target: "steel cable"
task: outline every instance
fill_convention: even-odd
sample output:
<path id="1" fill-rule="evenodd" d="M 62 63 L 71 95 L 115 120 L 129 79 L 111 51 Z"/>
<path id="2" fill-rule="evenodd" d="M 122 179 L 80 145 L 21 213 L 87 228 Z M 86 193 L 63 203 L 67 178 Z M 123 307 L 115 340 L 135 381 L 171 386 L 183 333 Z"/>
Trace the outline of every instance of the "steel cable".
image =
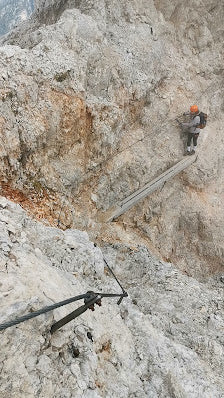
<path id="1" fill-rule="evenodd" d="M 47 306 L 39 310 L 25 315 L 15 319 L 11 321 L 6 322 L 2 324 L 0 324 L 0 331 L 5 329 L 23 322 L 32 318 L 36 317 L 40 315 L 48 312 L 60 307 L 79 300 L 85 298 L 90 297 L 90 294 L 81 294 L 83 295 L 76 296 L 69 299 L 67 299 L 58 303 L 53 304 L 49 306 Z"/>
<path id="2" fill-rule="evenodd" d="M 71 303 L 82 299 L 91 299 L 96 298 L 111 297 L 120 297 L 120 299 L 129 295 L 125 292 L 121 293 L 123 294 L 105 293 L 99 293 L 91 292 L 89 293 L 88 293 L 76 296 L 62 301 L 49 306 L 43 307 L 43 308 L 39 310 L 25 315 L 10 321 L 0 324 L 0 331 L 4 330 L 8 328 L 21 323 L 38 316 L 42 314 L 46 313 L 60 307 Z M 88 304 L 91 305 L 91 302 Z"/>

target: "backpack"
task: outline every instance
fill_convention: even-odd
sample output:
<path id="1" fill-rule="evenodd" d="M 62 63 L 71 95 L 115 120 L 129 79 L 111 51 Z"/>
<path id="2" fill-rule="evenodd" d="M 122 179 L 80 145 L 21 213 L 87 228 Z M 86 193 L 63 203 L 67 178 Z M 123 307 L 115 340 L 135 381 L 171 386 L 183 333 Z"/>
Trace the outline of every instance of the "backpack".
<path id="1" fill-rule="evenodd" d="M 201 129 L 202 129 L 206 127 L 207 119 L 207 114 L 202 112 L 199 113 L 200 119 L 200 124 L 197 126 Z"/>

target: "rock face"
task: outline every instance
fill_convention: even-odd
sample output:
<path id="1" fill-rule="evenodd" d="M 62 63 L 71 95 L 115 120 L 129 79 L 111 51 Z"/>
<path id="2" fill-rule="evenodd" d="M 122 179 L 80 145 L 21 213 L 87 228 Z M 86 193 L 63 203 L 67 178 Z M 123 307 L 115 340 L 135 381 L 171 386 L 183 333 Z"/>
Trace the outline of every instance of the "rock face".
<path id="1" fill-rule="evenodd" d="M 103 254 L 130 296 L 117 306 L 115 299 L 103 298 L 102 306 L 87 312 L 52 335 L 50 331 L 52 324 L 74 310 L 80 303 L 71 304 L 1 332 L 0 381 L 0 398 L 212 398 L 223 398 L 224 350 L 223 330 L 224 324 L 223 292 L 224 224 L 224 143 L 222 129 L 224 121 L 223 86 L 223 6 L 219 1 L 201 1 L 129 0 L 38 0 L 33 17 L 2 38 L 0 49 L 0 210 L 0 324 L 64 299 L 92 290 L 119 294 L 120 288 L 105 266 Z M 194 102 L 208 114 L 208 126 L 200 133 L 197 162 L 114 222 L 107 225 L 99 222 L 99 215 L 170 167 L 182 158 L 187 137 L 176 121 Z M 96 240 L 101 249 L 93 245 Z"/>
<path id="2" fill-rule="evenodd" d="M 38 2 L 37 11 L 31 21 L 13 32 L 2 41 L 0 65 L 1 103 L 0 124 L 1 142 L 0 167 L 3 183 L 10 189 L 19 189 L 27 195 L 36 195 L 40 191 L 48 194 L 48 208 L 53 208 L 57 202 L 57 214 L 61 212 L 61 224 L 89 230 L 94 236 L 112 227 L 97 225 L 97 213 L 106 210 L 181 159 L 184 149 L 186 136 L 175 121 L 194 102 L 209 115 L 207 128 L 200 133 L 198 159 L 194 165 L 125 215 L 119 221 L 130 230 L 134 241 L 143 237 L 158 250 L 162 258 L 173 262 L 182 269 L 197 277 L 219 271 L 223 266 L 224 242 L 223 195 L 224 180 L 223 133 L 223 39 L 223 8 L 219 1 L 203 1 L 203 14 L 199 1 L 187 3 L 178 0 L 167 3 L 158 1 L 83 1 Z M 60 202 L 66 194 L 66 204 L 60 212 Z M 114 225 L 113 232 L 115 238 L 120 225 Z M 49 212 L 46 208 L 43 216 L 49 219 Z M 2 194 L 6 194 L 3 185 Z"/>
<path id="3" fill-rule="evenodd" d="M 152 398 L 182 397 L 187 398 L 221 398 L 223 394 L 224 351 L 223 328 L 224 324 L 223 281 L 218 275 L 203 284 L 182 274 L 170 264 L 156 260 L 144 246 L 136 246 L 131 248 L 126 245 L 104 245 L 103 254 L 129 294 L 119 307 L 113 299 L 103 299 L 102 307 L 96 307 L 94 312 L 88 311 L 50 336 L 49 330 L 52 324 L 73 310 L 77 304 L 66 306 L 0 332 L 1 336 L 1 348 L 0 367 L 1 373 L 0 398 L 18 397 L 69 398 L 131 397 Z M 0 323 L 89 290 L 119 293 L 120 289 L 115 280 L 105 271 L 102 252 L 89 239 L 87 233 L 74 230 L 61 231 L 30 219 L 21 207 L 0 197 L 0 249 L 1 273 L 0 292 L 1 298 Z"/>
<path id="4" fill-rule="evenodd" d="M 27 20 L 34 10 L 34 1 L 32 0 L 0 0 L 0 36 L 4 35 L 7 33 L 18 24 L 22 23 L 22 22 Z"/>

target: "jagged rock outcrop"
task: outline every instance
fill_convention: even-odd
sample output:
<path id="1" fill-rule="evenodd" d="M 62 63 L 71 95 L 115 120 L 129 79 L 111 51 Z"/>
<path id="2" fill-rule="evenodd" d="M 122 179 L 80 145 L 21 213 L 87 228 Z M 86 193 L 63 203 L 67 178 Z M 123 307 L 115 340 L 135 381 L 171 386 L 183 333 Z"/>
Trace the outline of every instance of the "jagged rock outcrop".
<path id="1" fill-rule="evenodd" d="M 121 290 L 104 266 L 103 254 L 129 294 L 118 308 L 114 300 L 104 299 L 102 307 L 87 312 L 51 336 L 49 330 L 53 323 L 75 308 L 77 304 L 67 306 L 1 332 L 0 382 L 0 398 L 20 397 L 25 398 L 135 398 L 223 398 L 224 351 L 223 331 L 224 321 L 223 295 L 224 221 L 224 166 L 222 125 L 224 121 L 223 92 L 223 7 L 219 1 L 185 1 L 83 0 L 37 0 L 34 16 L 1 40 L 0 57 L 0 192 L 4 197 L 0 197 L 0 294 L 1 300 L 0 323 L 88 290 L 116 292 Z M 208 126 L 200 134 L 197 162 L 113 223 L 103 224 L 97 216 L 183 158 L 186 136 L 175 121 L 194 102 L 208 114 Z M 37 219 L 41 219 L 42 224 L 29 217 L 19 204 Z M 96 240 L 101 249 L 94 246 Z"/>
<path id="2" fill-rule="evenodd" d="M 160 252 L 162 257 L 173 262 L 191 274 L 199 276 L 220 270 L 223 265 L 223 233 L 224 229 L 223 206 L 224 167 L 222 126 L 223 122 L 223 41 L 218 39 L 222 34 L 223 6 L 217 1 L 204 1 L 202 14 L 200 1 L 188 3 L 179 0 L 168 3 L 141 1 L 82 1 L 65 2 L 40 2 L 38 11 L 29 24 L 16 30 L 2 42 L 0 67 L 1 101 L 0 129 L 2 138 L 0 168 L 3 181 L 11 190 L 15 188 L 32 195 L 39 190 L 48 196 L 48 209 L 56 206 L 55 223 L 60 210 L 60 199 L 66 194 L 66 207 L 60 212 L 62 223 L 68 226 L 87 228 L 95 237 L 108 229 L 116 241 L 120 226 L 108 227 L 97 224 L 97 212 L 105 210 L 165 170 L 182 157 L 184 146 L 184 137 L 174 119 L 194 103 L 209 114 L 209 123 L 199 139 L 199 154 L 197 163 L 185 172 L 127 214 L 120 220 L 135 240 L 143 237 Z M 49 211 L 45 208 L 44 217 L 49 219 Z M 41 25 L 43 15 L 45 25 Z"/>
<path id="3" fill-rule="evenodd" d="M 223 294 L 223 277 L 217 276 L 203 284 L 182 274 L 170 264 L 156 260 L 144 246 L 104 245 L 103 254 L 129 294 L 118 308 L 114 300 L 103 299 L 102 307 L 97 307 L 94 312 L 88 311 L 50 336 L 49 329 L 54 322 L 74 310 L 76 304 L 69 305 L 0 332 L 1 342 L 0 370 L 1 374 L 0 397 L 46 398 L 116 398 L 145 397 L 158 398 L 176 397 L 187 398 L 221 398 L 223 393 L 224 349 L 223 333 L 224 319 Z M 106 292 L 119 292 L 119 287 L 114 279 L 105 271 L 101 250 L 93 245 L 85 232 L 74 230 L 61 231 L 30 219 L 21 207 L 0 197 L 0 255 L 1 273 L 0 292 L 1 298 L 0 323 L 78 294 L 91 290 Z"/>

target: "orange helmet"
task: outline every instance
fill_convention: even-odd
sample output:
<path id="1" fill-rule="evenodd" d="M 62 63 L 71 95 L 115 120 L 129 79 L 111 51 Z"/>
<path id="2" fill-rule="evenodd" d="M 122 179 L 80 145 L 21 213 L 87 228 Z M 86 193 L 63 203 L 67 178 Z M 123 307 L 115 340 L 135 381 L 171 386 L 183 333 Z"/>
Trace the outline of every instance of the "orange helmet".
<path id="1" fill-rule="evenodd" d="M 197 113 L 198 111 L 198 106 L 197 105 L 193 105 L 190 107 L 190 111 L 193 113 Z"/>

